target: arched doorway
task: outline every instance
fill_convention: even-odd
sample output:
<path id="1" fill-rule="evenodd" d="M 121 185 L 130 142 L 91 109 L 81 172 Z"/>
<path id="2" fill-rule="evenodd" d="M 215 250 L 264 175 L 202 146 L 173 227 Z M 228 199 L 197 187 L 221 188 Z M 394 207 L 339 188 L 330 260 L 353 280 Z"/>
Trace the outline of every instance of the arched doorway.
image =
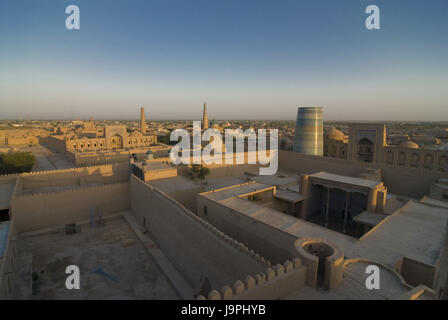
<path id="1" fill-rule="evenodd" d="M 111 137 L 111 148 L 114 149 L 121 149 L 123 148 L 123 144 L 122 137 L 120 135 L 116 134 Z"/>
<path id="2" fill-rule="evenodd" d="M 372 141 L 367 138 L 362 138 L 358 143 L 358 160 L 366 162 L 373 162 L 373 158 L 374 144 Z"/>

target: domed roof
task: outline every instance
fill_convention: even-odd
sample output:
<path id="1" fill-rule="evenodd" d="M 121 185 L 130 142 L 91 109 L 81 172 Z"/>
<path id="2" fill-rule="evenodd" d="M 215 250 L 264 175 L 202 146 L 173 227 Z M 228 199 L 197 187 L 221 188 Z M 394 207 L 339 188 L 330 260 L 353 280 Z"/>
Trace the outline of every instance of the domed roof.
<path id="1" fill-rule="evenodd" d="M 327 138 L 331 140 L 344 140 L 345 135 L 339 130 L 334 127 L 333 127 L 329 129 L 327 133 Z"/>
<path id="2" fill-rule="evenodd" d="M 404 141 L 406 142 L 402 142 L 399 146 L 399 147 L 404 148 L 415 149 L 419 149 L 419 145 L 411 141 Z"/>

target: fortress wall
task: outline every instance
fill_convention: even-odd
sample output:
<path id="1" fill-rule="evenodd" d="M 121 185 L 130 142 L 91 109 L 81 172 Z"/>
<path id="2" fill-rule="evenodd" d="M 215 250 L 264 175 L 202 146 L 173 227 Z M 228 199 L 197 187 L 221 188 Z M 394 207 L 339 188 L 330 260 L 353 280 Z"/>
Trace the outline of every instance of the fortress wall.
<path id="1" fill-rule="evenodd" d="M 427 265 L 423 263 L 404 257 L 401 263 L 400 273 L 402 276 L 410 285 L 415 286 L 422 284 L 430 288 L 432 288 L 434 284 L 436 269 L 434 266 Z"/>
<path id="2" fill-rule="evenodd" d="M 183 190 L 175 192 L 169 194 L 169 196 L 179 202 L 189 210 L 196 214 L 197 210 L 197 201 L 196 199 L 198 194 L 205 191 L 203 186 L 198 186 L 198 188 Z"/>
<path id="3" fill-rule="evenodd" d="M 0 175 L 0 184 L 12 183 L 12 182 L 16 181 L 16 180 L 19 175 L 20 174 L 7 174 L 5 175 Z"/>
<path id="4" fill-rule="evenodd" d="M 126 164 L 129 160 L 129 156 L 130 156 L 128 151 L 115 151 L 117 152 L 97 153 L 74 153 L 74 160 L 75 166 L 80 167 L 85 166 L 89 166 L 101 164 L 125 162 Z"/>
<path id="5" fill-rule="evenodd" d="M 288 260 L 283 264 L 278 264 L 272 268 L 269 268 L 265 271 L 254 276 L 249 275 L 243 280 L 237 280 L 232 287 L 226 285 L 219 290 L 212 290 L 207 296 L 208 299 L 213 300 L 275 300 L 284 298 L 290 294 L 299 290 L 305 286 L 307 270 L 302 264 L 300 259 L 296 258 L 292 262 Z M 199 296 L 198 299 L 201 300 L 207 299 L 203 296 Z"/>
<path id="6" fill-rule="evenodd" d="M 298 255 L 294 244 L 297 239 L 297 237 L 287 233 L 249 217 L 219 203 L 210 200 L 199 195 L 197 198 L 197 211 L 199 216 L 230 236 L 244 243 L 254 250 L 261 253 L 268 259 L 274 263 L 281 263 Z M 204 207 L 207 207 L 207 215 L 205 215 Z"/>
<path id="7" fill-rule="evenodd" d="M 125 211 L 129 209 L 129 182 L 94 186 L 78 187 L 58 192 L 24 195 L 13 197 L 11 204 L 11 210 L 16 226 L 18 232 L 30 231 L 55 225 L 75 223 L 76 221 L 90 219 L 89 210 L 90 207 L 96 207 L 104 215 L 117 212 Z"/>
<path id="8" fill-rule="evenodd" d="M 65 136 L 61 135 L 51 135 L 47 137 L 45 137 L 40 139 L 40 142 L 46 145 L 51 149 L 61 153 L 65 153 L 66 149 L 66 147 Z"/>
<path id="9" fill-rule="evenodd" d="M 19 195 L 22 191 L 23 190 L 22 181 L 19 175 L 16 180 L 16 183 L 11 197 L 11 201 L 16 195 Z"/>
<path id="10" fill-rule="evenodd" d="M 311 174 L 323 171 L 327 171 L 336 174 L 351 176 L 356 176 L 363 172 L 366 169 L 374 166 L 364 162 L 325 157 L 306 155 L 294 152 L 279 150 L 279 171 L 288 173 L 303 174 Z"/>
<path id="11" fill-rule="evenodd" d="M 425 195 L 429 194 L 430 184 L 442 177 L 448 177 L 448 173 L 433 171 L 418 171 L 417 169 L 386 165 L 378 165 L 357 161 L 340 159 L 325 157 L 310 156 L 293 152 L 279 150 L 279 171 L 284 172 L 298 174 L 304 173 L 311 174 L 321 171 L 326 171 L 331 173 L 356 177 L 362 172 L 368 168 L 377 168 L 382 170 L 382 177 L 385 185 L 390 193 L 402 194 L 417 198 L 420 198 Z"/>
<path id="12" fill-rule="evenodd" d="M 201 289 L 201 279 L 207 278 L 210 282 L 212 288 L 220 288 L 227 283 L 231 283 L 250 274 L 255 274 L 261 272 L 271 265 L 268 261 L 248 248 L 243 244 L 231 238 L 194 214 L 169 196 L 139 180 L 135 176 L 131 176 L 130 183 L 131 206 L 132 212 L 141 224 L 147 228 L 159 247 L 197 292 Z"/>
<path id="13" fill-rule="evenodd" d="M 30 145 L 37 144 L 39 141 L 38 137 L 34 136 L 29 136 L 25 137 L 6 137 L 6 144 L 9 146 L 15 146 Z"/>
<path id="14" fill-rule="evenodd" d="M 4 250 L 3 255 L 0 259 L 0 300 L 4 300 L 11 299 L 12 297 L 17 269 L 16 265 L 17 257 L 17 240 L 14 219 L 10 220 L 8 235 L 6 239 L 6 246 Z"/>
<path id="15" fill-rule="evenodd" d="M 130 155 L 134 153 L 136 154 L 139 160 L 143 160 L 145 158 L 147 150 L 151 150 L 156 160 L 160 160 L 157 158 L 168 157 L 169 155 L 169 146 L 150 146 L 141 148 L 126 150 L 111 150 L 87 152 L 78 152 L 74 153 L 70 151 L 66 153 L 72 155 L 74 162 L 77 167 L 111 163 L 119 163 L 123 162 L 128 163 Z"/>
<path id="16" fill-rule="evenodd" d="M 21 180 L 23 190 L 37 189 L 39 188 L 53 186 L 60 186 L 83 185 L 91 183 L 109 183 L 122 182 L 128 180 L 128 175 L 127 166 L 121 166 L 117 164 L 108 164 L 110 165 L 93 166 L 89 167 L 64 169 L 23 173 L 18 180 Z"/>
<path id="17" fill-rule="evenodd" d="M 433 289 L 439 294 L 441 294 L 441 298 L 448 299 L 448 272 L 444 271 L 448 269 L 448 233 L 445 233 L 445 237 L 443 249 L 440 254 L 436 262 L 436 273 L 434 279 L 434 284 Z M 448 230 L 448 221 L 445 228 Z"/>
<path id="18" fill-rule="evenodd" d="M 448 177 L 447 173 L 428 171 L 423 172 L 413 169 L 385 166 L 381 166 L 384 185 L 388 188 L 388 193 L 393 193 L 407 195 L 418 199 L 429 194 L 431 184 L 440 178 L 444 177 Z"/>

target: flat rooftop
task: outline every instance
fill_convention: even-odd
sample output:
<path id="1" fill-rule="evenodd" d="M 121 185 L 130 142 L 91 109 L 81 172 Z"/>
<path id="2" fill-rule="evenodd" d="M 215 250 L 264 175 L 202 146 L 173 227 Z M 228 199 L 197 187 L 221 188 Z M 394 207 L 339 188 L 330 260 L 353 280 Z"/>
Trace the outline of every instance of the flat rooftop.
<path id="1" fill-rule="evenodd" d="M 316 178 L 319 180 L 330 182 L 333 182 L 341 184 L 355 186 L 363 188 L 367 188 L 371 189 L 378 185 L 382 185 L 382 182 L 375 181 L 367 179 L 360 178 L 340 175 L 324 172 L 321 172 L 310 175 L 310 178 Z"/>
<path id="2" fill-rule="evenodd" d="M 306 237 L 322 237 L 332 242 L 345 251 L 351 249 L 356 243 L 356 239 L 338 232 L 313 223 L 283 213 L 272 208 L 259 205 L 251 201 L 237 197 L 244 194 L 272 189 L 274 187 L 255 182 L 233 186 L 225 189 L 219 190 L 213 192 L 203 193 L 199 195 L 219 203 L 240 213 L 250 217 L 258 221 L 298 237 L 299 238 Z"/>
<path id="3" fill-rule="evenodd" d="M 252 193 L 269 190 L 274 188 L 274 186 L 267 185 L 253 181 L 251 182 L 246 182 L 221 189 L 219 189 L 205 193 L 202 193 L 201 195 L 212 200 L 217 201 L 225 200 L 225 199 L 237 197 Z"/>
<path id="4" fill-rule="evenodd" d="M 446 202 L 439 200 L 431 198 L 427 196 L 424 196 L 421 200 L 420 202 L 427 204 L 443 207 L 448 208 L 448 202 Z"/>
<path id="5" fill-rule="evenodd" d="M 160 179 L 152 180 L 147 183 L 153 186 L 162 191 L 168 194 L 174 193 L 176 192 L 199 188 L 200 186 L 194 183 L 194 181 L 186 178 L 182 176 L 175 176 L 177 177 L 172 177 Z"/>
<path id="6" fill-rule="evenodd" d="M 250 176 L 249 178 L 252 180 L 265 184 L 269 185 L 282 186 L 288 186 L 297 185 L 298 181 L 299 181 L 299 177 L 295 177 L 288 175 L 284 175 L 280 173 L 275 174 L 277 175 L 260 175 Z"/>
<path id="7" fill-rule="evenodd" d="M 158 170 L 170 169 L 174 168 L 171 165 L 164 163 L 160 161 L 154 161 L 150 162 L 137 162 L 133 164 L 145 171 Z"/>
<path id="8" fill-rule="evenodd" d="M 387 215 L 386 214 L 363 211 L 358 215 L 353 218 L 354 221 L 366 225 L 370 226 L 374 226 L 378 225 L 381 221 L 387 217 Z"/>
<path id="9" fill-rule="evenodd" d="M 410 200 L 408 203 L 393 214 L 387 217 L 382 223 L 365 235 L 353 249 L 350 254 L 352 257 L 357 256 L 366 258 L 389 265 L 396 263 L 400 258 L 405 257 L 430 265 L 435 265 L 440 253 L 443 248 L 447 230 L 446 229 L 448 218 L 448 209 Z"/>
<path id="10" fill-rule="evenodd" d="M 305 200 L 306 197 L 302 196 L 300 193 L 292 191 L 280 189 L 277 189 L 275 196 L 275 198 L 280 199 L 285 201 L 294 203 L 299 202 Z"/>
<path id="11" fill-rule="evenodd" d="M 18 271 L 15 286 L 16 299 L 114 299 L 178 299 L 176 293 L 126 221 L 119 216 L 111 219 L 103 219 L 100 224 L 93 226 L 86 224 L 78 225 L 79 231 L 73 234 L 66 234 L 65 227 L 59 227 L 18 235 Z M 81 290 L 67 290 L 65 286 L 66 277 L 65 268 L 71 264 L 79 266 Z"/>

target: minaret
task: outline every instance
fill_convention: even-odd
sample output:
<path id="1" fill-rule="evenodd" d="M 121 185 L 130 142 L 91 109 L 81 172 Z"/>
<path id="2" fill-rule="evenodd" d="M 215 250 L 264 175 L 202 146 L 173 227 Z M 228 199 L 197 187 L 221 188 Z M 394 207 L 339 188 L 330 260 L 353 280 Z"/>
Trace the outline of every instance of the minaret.
<path id="1" fill-rule="evenodd" d="M 323 107 L 299 107 L 297 113 L 296 124 L 293 145 L 293 151 L 296 152 L 310 155 L 323 156 Z"/>
<path id="2" fill-rule="evenodd" d="M 145 118 L 144 109 L 142 106 L 141 110 L 140 121 L 140 130 L 142 135 L 145 135 L 146 133 L 146 125 Z"/>
<path id="3" fill-rule="evenodd" d="M 203 130 L 204 130 L 208 129 L 209 125 L 207 110 L 207 106 L 205 102 L 204 104 L 203 113 Z"/>

